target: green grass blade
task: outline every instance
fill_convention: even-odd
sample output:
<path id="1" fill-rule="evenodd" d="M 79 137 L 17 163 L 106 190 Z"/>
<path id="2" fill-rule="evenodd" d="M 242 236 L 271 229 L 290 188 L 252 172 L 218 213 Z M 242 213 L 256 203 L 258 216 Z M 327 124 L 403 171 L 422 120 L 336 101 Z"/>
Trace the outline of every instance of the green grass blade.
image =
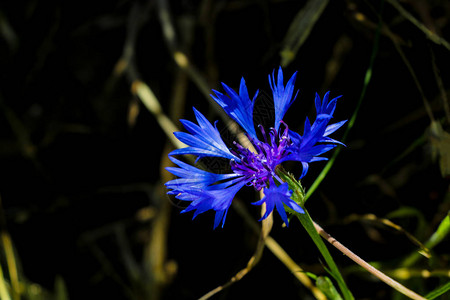
<path id="1" fill-rule="evenodd" d="M 444 218 L 441 222 L 437 229 L 429 239 L 425 243 L 425 247 L 431 250 L 433 248 L 443 240 L 450 232 L 450 211 Z M 413 253 L 412 253 L 403 261 L 402 266 L 405 267 L 409 267 L 413 265 L 421 256 L 419 253 L 415 252 Z"/>
<path id="2" fill-rule="evenodd" d="M 425 298 L 431 300 L 436 298 L 442 295 L 450 290 L 450 281 L 445 284 L 437 288 L 431 292 L 426 295 Z"/>
<path id="3" fill-rule="evenodd" d="M 436 231 L 425 244 L 428 248 L 432 249 L 433 248 L 438 244 L 449 234 L 450 230 L 450 211 L 444 219 L 443 219 L 438 228 Z"/>
<path id="4" fill-rule="evenodd" d="M 342 300 L 341 296 L 338 292 L 333 284 L 333 283 L 328 277 L 324 276 L 319 276 L 316 281 L 316 286 L 325 294 L 328 299 L 335 300 Z"/>
<path id="5" fill-rule="evenodd" d="M 1 264 L 0 265 L 0 299 L 9 300 L 11 300 L 10 294 L 9 294 L 6 281 L 3 275 L 3 270 Z"/>
<path id="6" fill-rule="evenodd" d="M 345 132 L 341 140 L 342 142 L 346 142 L 345 141 L 352 127 L 353 127 L 363 100 L 365 96 L 368 86 L 371 80 L 373 67 L 376 56 L 378 51 L 379 45 L 379 41 L 382 23 L 381 16 L 376 31 L 374 43 L 370 59 L 368 68 L 365 75 L 363 86 L 359 99 L 352 116 L 349 121 Z M 341 147 L 338 147 L 334 152 L 332 156 L 327 163 L 308 191 L 305 197 L 305 202 L 312 195 L 326 176 L 334 163 L 335 160 L 340 151 Z M 380 17 L 381 15 L 384 1 L 381 2 Z"/>

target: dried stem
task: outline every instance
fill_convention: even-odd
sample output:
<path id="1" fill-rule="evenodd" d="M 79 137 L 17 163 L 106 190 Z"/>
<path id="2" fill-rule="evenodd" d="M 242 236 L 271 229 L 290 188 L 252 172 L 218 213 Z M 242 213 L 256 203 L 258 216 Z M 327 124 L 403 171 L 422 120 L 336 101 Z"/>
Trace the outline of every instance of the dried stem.
<path id="1" fill-rule="evenodd" d="M 253 269 L 261 259 L 264 248 L 266 238 L 267 238 L 272 228 L 273 222 L 273 214 L 271 213 L 267 218 L 262 221 L 262 225 L 258 242 L 254 253 L 248 262 L 246 267 L 241 270 L 234 276 L 225 284 L 217 287 L 198 299 L 200 300 L 204 300 L 208 299 L 217 293 L 233 284 L 234 283 L 240 280 Z M 263 203 L 261 211 L 261 216 L 265 215 L 266 209 L 266 205 Z M 264 197 L 263 190 L 260 190 L 260 197 L 262 198 Z"/>
<path id="2" fill-rule="evenodd" d="M 390 286 L 406 296 L 412 299 L 421 300 L 425 300 L 427 299 L 419 295 L 383 273 L 369 264 L 343 245 L 330 235 L 321 228 L 317 223 L 313 222 L 316 229 L 319 234 L 326 240 L 340 251 L 369 272 Z"/>
<path id="3" fill-rule="evenodd" d="M 280 246 L 276 240 L 269 235 L 265 240 L 265 245 L 290 271 L 305 287 L 309 289 L 316 299 L 322 300 L 326 300 L 326 296 L 314 285 L 310 279 L 305 273 L 301 267 L 295 263 L 295 262 L 284 249 Z M 232 202 L 233 207 L 241 216 L 247 224 L 255 233 L 259 234 L 261 230 L 260 226 L 248 212 L 245 207 L 241 202 L 237 201 Z"/>

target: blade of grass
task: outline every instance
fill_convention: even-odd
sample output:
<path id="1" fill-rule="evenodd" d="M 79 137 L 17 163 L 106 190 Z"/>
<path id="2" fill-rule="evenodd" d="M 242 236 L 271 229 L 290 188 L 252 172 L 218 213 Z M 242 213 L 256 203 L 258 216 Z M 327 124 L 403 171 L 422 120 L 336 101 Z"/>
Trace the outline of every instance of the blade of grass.
<path id="1" fill-rule="evenodd" d="M 0 299 L 9 300 L 11 300 L 11 298 L 7 289 L 6 282 L 3 274 L 3 270 L 1 264 L 0 265 Z"/>
<path id="2" fill-rule="evenodd" d="M 344 143 L 356 120 L 357 116 L 363 100 L 365 96 L 368 86 L 371 80 L 373 67 L 376 56 L 378 51 L 379 45 L 380 34 L 382 26 L 382 21 L 381 17 L 383 8 L 384 1 L 381 1 L 381 6 L 379 15 L 380 17 L 377 28 L 373 47 L 372 52 L 370 57 L 369 66 L 365 74 L 363 86 L 358 102 L 352 115 L 349 121 L 345 132 L 341 140 Z M 309 189 L 305 197 L 305 201 L 311 197 L 311 196 L 325 178 L 334 163 L 335 159 L 340 154 L 341 147 L 338 147 L 323 169 Z"/>
<path id="3" fill-rule="evenodd" d="M 55 279 L 54 287 L 55 299 L 56 300 L 69 300 L 69 296 L 66 284 L 64 280 L 61 276 L 57 275 Z"/>
<path id="4" fill-rule="evenodd" d="M 433 248 L 443 240 L 450 232 L 450 211 L 444 218 L 436 230 L 425 244 L 426 247 L 431 250 Z M 401 265 L 404 267 L 409 267 L 413 265 L 421 256 L 416 252 L 414 252 L 406 258 Z"/>
<path id="5" fill-rule="evenodd" d="M 420 22 L 411 14 L 407 11 L 395 0 L 388 0 L 388 1 L 394 8 L 398 10 L 401 15 L 413 24 L 420 30 L 432 41 L 437 44 L 443 45 L 447 50 L 450 50 L 450 43 L 441 37 L 437 35 L 431 31 L 424 25 Z"/>
<path id="6" fill-rule="evenodd" d="M 433 248 L 443 240 L 450 232 L 450 211 L 444 219 L 443 219 L 435 233 L 431 236 L 429 240 L 425 243 L 426 247 L 431 248 L 429 249 Z"/>
<path id="7" fill-rule="evenodd" d="M 283 41 L 283 46 L 280 52 L 281 60 L 281 66 L 286 67 L 295 57 L 298 51 L 310 34 L 312 29 L 326 7 L 329 1 L 327 0 L 309 0 L 306 4 L 295 17 L 290 26 Z"/>
<path id="8" fill-rule="evenodd" d="M 328 277 L 324 276 L 319 276 L 316 281 L 316 285 L 318 286 L 321 291 L 325 293 L 328 299 L 335 300 L 342 300 L 342 298 L 338 292 L 337 291 L 332 282 Z"/>
<path id="9" fill-rule="evenodd" d="M 426 295 L 426 299 L 431 300 L 436 298 L 442 295 L 448 291 L 450 290 L 450 281 L 445 284 L 437 288 L 431 292 Z"/>
<path id="10" fill-rule="evenodd" d="M 6 264 L 9 275 L 11 287 L 11 294 L 13 300 L 19 300 L 21 291 L 20 286 L 18 267 L 15 253 L 13 243 L 9 234 L 6 228 L 6 220 L 3 208 L 2 199 L 0 195 L 0 226 L 1 230 L 0 233 L 1 249 L 5 256 Z"/>

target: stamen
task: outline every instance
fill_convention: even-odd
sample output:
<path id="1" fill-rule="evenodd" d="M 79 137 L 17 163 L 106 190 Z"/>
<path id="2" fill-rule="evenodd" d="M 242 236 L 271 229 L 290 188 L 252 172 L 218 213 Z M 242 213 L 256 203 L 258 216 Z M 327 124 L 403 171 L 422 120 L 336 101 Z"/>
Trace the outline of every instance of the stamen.
<path id="1" fill-rule="evenodd" d="M 257 126 L 263 135 L 264 141 L 265 142 L 249 137 L 257 153 L 255 153 L 242 146 L 237 142 L 233 142 L 236 148 L 234 151 L 236 156 L 240 158 L 240 161 L 232 161 L 230 164 L 234 173 L 245 176 L 249 180 L 248 184 L 253 186 L 256 190 L 260 190 L 267 185 L 267 182 L 272 178 L 276 178 L 279 182 L 283 182 L 276 174 L 275 169 L 289 153 L 286 148 L 290 146 L 291 142 L 288 135 L 288 129 L 285 123 L 283 122 L 285 129 L 280 136 L 275 128 L 271 128 L 267 135 L 262 125 Z"/>
<path id="2" fill-rule="evenodd" d="M 260 123 L 258 126 L 259 130 L 260 129 L 264 139 L 265 143 L 268 143 L 266 135 L 264 128 Z"/>

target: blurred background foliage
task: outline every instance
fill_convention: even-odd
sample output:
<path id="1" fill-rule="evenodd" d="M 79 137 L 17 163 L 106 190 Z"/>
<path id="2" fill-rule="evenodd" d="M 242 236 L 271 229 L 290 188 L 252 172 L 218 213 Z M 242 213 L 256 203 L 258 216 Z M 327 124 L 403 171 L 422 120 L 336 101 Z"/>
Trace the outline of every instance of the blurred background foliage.
<path id="1" fill-rule="evenodd" d="M 449 208 L 450 140 L 449 136 L 450 114 L 448 98 L 450 77 L 450 2 L 442 0 L 387 0 L 382 11 L 380 1 L 295 1 L 289 0 L 257 1 L 166 1 L 162 0 L 54 1 L 1 1 L 0 6 L 0 194 L 1 204 L 0 299 L 195 299 L 225 283 L 245 266 L 254 251 L 259 237 L 245 219 L 259 220 L 257 208 L 249 205 L 258 196 L 249 189 L 239 192 L 237 202 L 245 214 L 231 208 L 224 229 L 212 230 L 213 214 L 208 212 L 191 222 L 192 215 L 179 215 L 183 205 L 166 196 L 163 183 L 173 177 L 163 168 L 170 165 L 166 154 L 174 148 L 167 136 L 180 125 L 178 118 L 193 119 L 193 105 L 226 132 L 226 120 L 208 94 L 223 81 L 235 89 L 243 75 L 252 95 L 258 88 L 270 94 L 267 75 L 281 64 L 287 76 L 299 70 L 296 86 L 301 92 L 285 118 L 292 129 L 301 130 L 306 115 L 312 116 L 314 93 L 342 96 L 334 120 L 349 119 L 355 110 L 365 84 L 367 88 L 356 121 L 331 171 L 306 205 L 312 217 L 343 244 L 413 290 L 423 295 L 449 282 Z M 311 299 L 316 297 L 267 248 L 259 264 L 242 280 L 213 297 L 217 299 L 270 298 Z M 326 276 L 318 250 L 295 220 L 285 229 L 276 215 L 271 236 L 307 272 Z M 367 274 L 334 249 L 330 248 L 356 299 L 402 299 L 395 291 Z M 315 163 L 301 183 L 308 189 L 325 164 Z M 379 23 L 381 34 L 373 68 L 368 67 Z M 273 107 L 259 108 L 269 116 Z M 364 81 L 367 70 L 372 74 L 370 82 Z"/>

